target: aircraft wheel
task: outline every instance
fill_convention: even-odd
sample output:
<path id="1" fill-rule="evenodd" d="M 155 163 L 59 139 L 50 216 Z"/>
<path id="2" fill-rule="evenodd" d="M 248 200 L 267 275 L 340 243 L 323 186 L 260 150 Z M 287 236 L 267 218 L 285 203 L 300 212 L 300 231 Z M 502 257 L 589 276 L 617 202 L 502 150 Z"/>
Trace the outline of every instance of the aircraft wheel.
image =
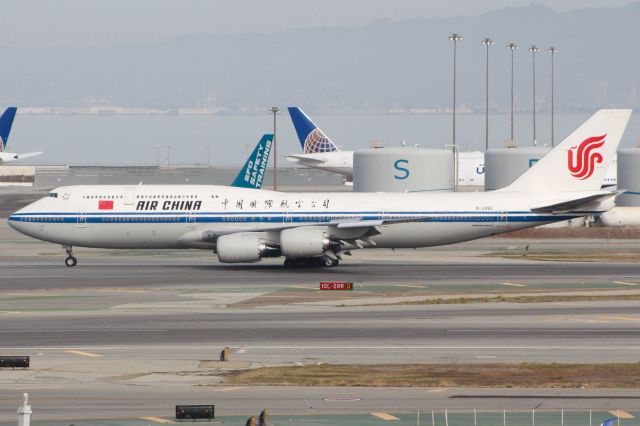
<path id="1" fill-rule="evenodd" d="M 66 266 L 71 267 L 72 267 L 76 266 L 77 262 L 77 260 L 75 257 L 71 256 L 70 256 L 66 258 L 65 261 Z"/>
<path id="2" fill-rule="evenodd" d="M 325 256 L 323 260 L 323 265 L 326 267 L 334 267 L 338 265 L 340 260 L 332 258 Z"/>
<path id="3" fill-rule="evenodd" d="M 287 267 L 294 267 L 295 265 L 295 260 L 291 258 L 286 258 L 284 262 L 284 266 Z"/>

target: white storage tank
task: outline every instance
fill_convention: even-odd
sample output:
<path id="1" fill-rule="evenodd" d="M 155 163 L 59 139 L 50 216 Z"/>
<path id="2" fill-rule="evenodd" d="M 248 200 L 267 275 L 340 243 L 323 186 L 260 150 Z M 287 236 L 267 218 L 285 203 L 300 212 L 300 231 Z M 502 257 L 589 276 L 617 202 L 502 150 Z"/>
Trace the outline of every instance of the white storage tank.
<path id="1" fill-rule="evenodd" d="M 628 207 L 635 206 L 640 206 L 640 148 L 630 148 L 626 149 L 619 149 L 617 157 L 617 189 L 628 191 L 617 197 L 616 204 L 620 206 L 624 206 Z"/>
<path id="2" fill-rule="evenodd" d="M 353 190 L 357 192 L 403 192 L 426 191 L 452 191 L 454 178 L 453 173 L 453 154 L 450 150 L 401 147 L 358 150 L 354 152 L 353 163 Z"/>
<path id="3" fill-rule="evenodd" d="M 511 148 L 489 149 L 485 154 L 485 190 L 496 190 L 508 186 L 552 149 L 549 147 L 515 147 Z"/>

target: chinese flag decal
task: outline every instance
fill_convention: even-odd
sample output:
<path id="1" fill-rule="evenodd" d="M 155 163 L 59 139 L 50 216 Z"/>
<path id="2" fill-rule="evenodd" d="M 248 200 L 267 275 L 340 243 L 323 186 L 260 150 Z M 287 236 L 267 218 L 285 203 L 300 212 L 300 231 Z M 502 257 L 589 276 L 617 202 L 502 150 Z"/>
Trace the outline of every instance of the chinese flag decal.
<path id="1" fill-rule="evenodd" d="M 113 210 L 114 206 L 114 201 L 112 200 L 99 200 L 98 205 L 98 209 L 101 210 Z"/>

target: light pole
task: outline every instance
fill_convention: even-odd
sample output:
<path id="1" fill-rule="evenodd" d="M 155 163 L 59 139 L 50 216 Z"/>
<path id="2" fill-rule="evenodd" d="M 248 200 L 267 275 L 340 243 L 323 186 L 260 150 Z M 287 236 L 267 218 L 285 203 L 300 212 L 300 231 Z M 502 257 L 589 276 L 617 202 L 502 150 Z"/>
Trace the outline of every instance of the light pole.
<path id="1" fill-rule="evenodd" d="M 552 46 L 547 50 L 551 55 L 551 146 L 554 147 L 554 57 L 558 50 L 558 49 Z"/>
<path id="2" fill-rule="evenodd" d="M 456 145 L 456 66 L 457 42 L 462 41 L 462 36 L 456 33 L 452 33 L 448 38 L 449 40 L 453 42 L 453 107 L 452 115 L 453 113 L 452 132 L 452 142 L 454 154 L 454 187 L 453 185 L 454 193 L 457 189 L 458 171 L 457 150 L 455 149 Z"/>
<path id="3" fill-rule="evenodd" d="M 206 152 L 207 166 L 209 169 L 210 165 L 210 147 L 211 146 L 207 145 L 204 147 L 206 148 Z"/>
<path id="4" fill-rule="evenodd" d="M 485 38 L 482 42 L 483 45 L 486 46 L 486 76 L 485 111 L 485 153 L 489 148 L 489 47 L 495 43 L 489 38 Z"/>
<path id="5" fill-rule="evenodd" d="M 269 111 L 270 114 L 273 114 L 273 150 L 274 166 L 273 183 L 273 187 L 274 191 L 277 190 L 277 142 L 276 144 L 277 138 L 277 134 L 276 130 L 277 130 L 276 124 L 277 120 L 277 116 L 280 112 L 279 108 L 275 106 L 272 106 Z"/>
<path id="6" fill-rule="evenodd" d="M 156 167 L 159 167 L 160 165 L 160 146 L 158 145 L 155 146 L 156 152 Z"/>
<path id="7" fill-rule="evenodd" d="M 537 146 L 536 129 L 536 73 L 535 75 L 536 68 L 535 63 L 536 65 L 535 57 L 536 59 L 536 53 L 540 51 L 540 49 L 534 45 L 529 48 L 529 50 L 532 54 L 532 65 L 533 73 L 532 71 L 533 81 L 533 146 Z"/>
<path id="8" fill-rule="evenodd" d="M 511 129 L 510 137 L 512 146 L 514 142 L 514 52 L 518 49 L 518 45 L 514 43 L 509 43 L 506 48 L 510 51 L 511 57 L 511 109 L 510 113 Z"/>
<path id="9" fill-rule="evenodd" d="M 170 151 L 171 145 L 169 144 L 166 145 L 167 149 L 167 156 L 166 160 L 167 162 L 167 166 L 170 166 Z"/>

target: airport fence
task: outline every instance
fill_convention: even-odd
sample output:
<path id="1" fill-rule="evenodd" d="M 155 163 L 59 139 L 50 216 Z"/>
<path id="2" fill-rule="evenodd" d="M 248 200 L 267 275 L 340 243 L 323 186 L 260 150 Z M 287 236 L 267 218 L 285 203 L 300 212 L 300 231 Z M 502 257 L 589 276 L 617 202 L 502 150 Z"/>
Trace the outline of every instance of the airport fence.
<path id="1" fill-rule="evenodd" d="M 606 426 L 625 426 L 640 425 L 640 410 L 636 411 L 620 410 L 615 409 L 610 411 L 594 410 L 552 410 L 504 411 L 482 410 L 465 411 L 455 410 L 424 410 L 416 413 L 416 425 L 427 426 L 599 426 L 610 419 Z"/>

